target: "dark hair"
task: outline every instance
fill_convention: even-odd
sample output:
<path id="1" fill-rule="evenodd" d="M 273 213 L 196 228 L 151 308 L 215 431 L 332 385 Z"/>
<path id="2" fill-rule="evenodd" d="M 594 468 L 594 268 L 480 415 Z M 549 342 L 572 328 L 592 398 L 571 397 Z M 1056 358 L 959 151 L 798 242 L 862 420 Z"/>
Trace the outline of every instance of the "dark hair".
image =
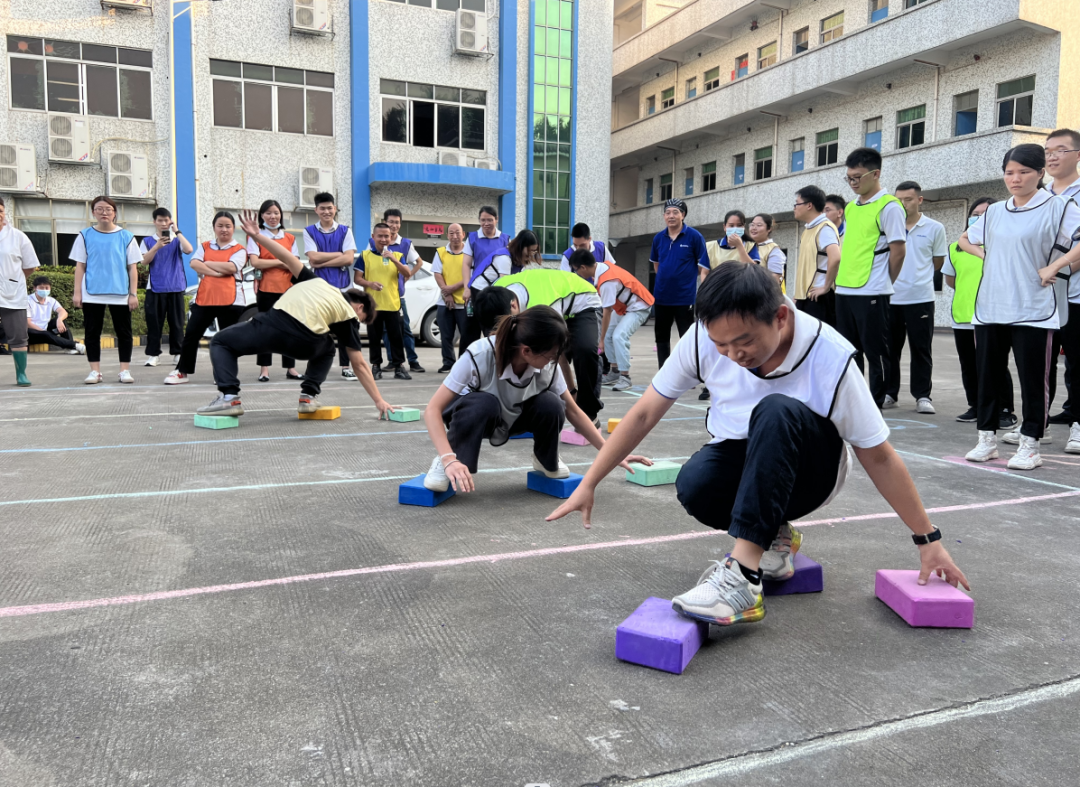
<path id="1" fill-rule="evenodd" d="M 989 205 L 993 204 L 998 201 L 996 198 L 990 197 L 981 197 L 973 201 L 969 209 L 968 215 L 969 219 L 973 215 L 976 208 L 984 204 Z"/>
<path id="2" fill-rule="evenodd" d="M 718 318 L 732 314 L 771 325 L 775 320 L 777 309 L 784 302 L 778 279 L 765 267 L 751 263 L 728 262 L 712 270 L 700 286 L 695 304 L 695 317 L 706 325 Z"/>
<path id="3" fill-rule="evenodd" d="M 539 246 L 539 241 L 536 235 L 530 229 L 522 229 L 518 233 L 507 245 L 507 250 L 512 261 L 516 265 L 518 265 L 524 249 L 531 246 Z"/>
<path id="4" fill-rule="evenodd" d="M 213 218 L 212 223 L 212 227 L 214 226 L 219 218 L 227 218 L 233 224 L 234 228 L 236 223 L 234 216 L 230 212 L 223 210 L 216 212 Z"/>
<path id="5" fill-rule="evenodd" d="M 1042 146 L 1030 143 L 1025 143 L 1012 148 L 1006 153 L 1003 162 L 1002 169 L 1003 173 L 1011 161 L 1034 170 L 1045 170 L 1045 152 Z M 1040 177 L 1039 187 L 1042 187 L 1042 178 Z"/>
<path id="6" fill-rule="evenodd" d="M 389 208 L 383 211 L 383 219 L 384 223 L 390 216 L 395 216 L 400 219 L 403 219 L 402 214 L 400 210 L 396 208 Z"/>
<path id="7" fill-rule="evenodd" d="M 825 196 L 825 203 L 831 203 L 842 211 L 846 208 L 847 201 L 842 196 L 835 194 L 830 194 Z"/>
<path id="8" fill-rule="evenodd" d="M 533 352 L 538 354 L 557 349 L 559 356 L 566 349 L 569 339 L 565 318 L 549 306 L 539 305 L 527 309 L 519 314 L 502 317 L 497 324 L 495 344 L 496 369 L 500 374 L 510 362 L 515 348 L 521 346 L 527 347 Z"/>
<path id="9" fill-rule="evenodd" d="M 568 257 L 568 263 L 571 271 L 575 272 L 582 267 L 588 267 L 596 264 L 596 260 L 593 254 L 586 249 L 577 249 Z"/>
<path id="10" fill-rule="evenodd" d="M 375 230 L 382 229 L 387 229 L 388 231 L 392 231 L 388 224 L 384 222 L 379 222 L 374 225 L 373 230 L 373 235 Z"/>
<path id="11" fill-rule="evenodd" d="M 591 238 L 591 230 L 589 226 L 583 222 L 579 222 L 572 227 L 571 233 L 571 237 L 576 238 Z"/>
<path id="12" fill-rule="evenodd" d="M 281 223 L 279 228 L 284 221 L 284 212 L 279 202 L 272 199 L 268 199 L 261 204 L 258 213 L 258 222 L 260 229 L 265 228 L 265 224 L 262 217 L 264 213 L 270 209 L 270 207 L 277 207 L 281 218 Z"/>
<path id="13" fill-rule="evenodd" d="M 902 191 L 913 190 L 920 196 L 922 192 L 922 188 L 917 182 L 908 180 L 910 181 L 905 181 L 896 186 L 895 191 Z"/>
<path id="14" fill-rule="evenodd" d="M 498 214 L 497 209 L 488 205 L 484 205 L 479 208 L 478 215 L 486 213 L 498 219 Z"/>
<path id="15" fill-rule="evenodd" d="M 43 284 L 47 284 L 51 286 L 51 281 L 47 276 L 41 275 L 34 278 L 32 286 L 36 288 L 37 287 Z"/>
<path id="16" fill-rule="evenodd" d="M 321 192 L 316 194 L 313 200 L 313 203 L 316 207 L 324 203 L 336 204 L 334 197 L 330 192 Z"/>
<path id="17" fill-rule="evenodd" d="M 91 200 L 91 210 L 93 210 L 99 202 L 104 202 L 112 207 L 115 212 L 117 209 L 117 204 L 113 199 L 105 195 L 100 195 Z"/>
<path id="18" fill-rule="evenodd" d="M 741 224 L 745 226 L 746 222 L 746 215 L 740 210 L 729 210 L 724 217 L 724 225 L 726 226 L 729 220 L 733 217 L 739 217 Z"/>
<path id="19" fill-rule="evenodd" d="M 474 312 L 480 326 L 485 335 L 490 334 L 499 318 L 510 314 L 512 305 L 518 299 L 512 291 L 502 286 L 489 286 L 476 293 L 471 300 Z"/>
<path id="20" fill-rule="evenodd" d="M 6 207 L 6 204 L 2 196 L 0 196 L 0 207 Z"/>
<path id="21" fill-rule="evenodd" d="M 349 303 L 362 305 L 364 307 L 365 315 L 363 322 L 366 325 L 371 325 L 375 319 L 377 314 L 377 309 L 372 295 L 365 291 L 355 289 L 351 289 L 344 292 L 343 295 Z"/>
<path id="22" fill-rule="evenodd" d="M 869 171 L 880 170 L 882 166 L 882 158 L 879 152 L 873 148 L 865 147 L 860 147 L 851 152 L 847 157 L 844 164 L 848 168 L 864 167 Z"/>
<path id="23" fill-rule="evenodd" d="M 824 210 L 827 199 L 823 190 L 816 186 L 810 185 L 802 188 L 796 192 L 796 196 L 806 202 L 812 205 L 816 211 L 820 213 Z"/>
<path id="24" fill-rule="evenodd" d="M 771 233 L 775 222 L 773 216 L 770 214 L 761 212 L 763 213 L 754 214 L 756 215 L 752 218 L 761 218 L 766 225 L 768 231 Z"/>
<path id="25" fill-rule="evenodd" d="M 1057 137 L 1069 137 L 1074 148 L 1080 148 L 1080 132 L 1070 129 L 1063 128 L 1061 129 L 1056 129 L 1047 135 L 1047 140 Z"/>
<path id="26" fill-rule="evenodd" d="M 153 212 L 151 217 L 155 220 L 160 217 L 172 218 L 172 214 L 167 208 L 163 207 L 157 207 Z"/>

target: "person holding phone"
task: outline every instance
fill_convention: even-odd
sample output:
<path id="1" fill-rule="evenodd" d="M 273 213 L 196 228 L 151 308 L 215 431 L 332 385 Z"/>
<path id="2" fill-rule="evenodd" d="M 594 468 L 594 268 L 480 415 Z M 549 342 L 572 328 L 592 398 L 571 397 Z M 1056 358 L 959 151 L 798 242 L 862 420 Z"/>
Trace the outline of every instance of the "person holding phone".
<path id="1" fill-rule="evenodd" d="M 144 238 L 141 245 L 142 260 L 149 268 L 144 304 L 147 325 L 146 366 L 156 367 L 159 361 L 164 322 L 169 321 L 169 351 L 175 363 L 179 361 L 184 334 L 186 277 L 183 256 L 193 254 L 193 246 L 183 237 L 167 208 L 157 207 L 153 213 L 156 235 Z"/>

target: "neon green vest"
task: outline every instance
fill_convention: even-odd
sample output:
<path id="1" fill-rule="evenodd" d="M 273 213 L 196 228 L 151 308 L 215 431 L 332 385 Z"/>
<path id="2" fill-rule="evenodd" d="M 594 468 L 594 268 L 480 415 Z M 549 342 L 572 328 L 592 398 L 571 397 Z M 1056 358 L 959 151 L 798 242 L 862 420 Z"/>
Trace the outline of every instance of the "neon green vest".
<path id="1" fill-rule="evenodd" d="M 545 305 L 549 306 L 560 300 L 572 295 L 596 294 L 596 287 L 574 273 L 558 270 L 541 268 L 526 270 L 516 274 L 501 277 L 494 282 L 494 286 L 506 287 L 514 283 L 522 285 L 528 293 L 528 306 Z"/>
<path id="2" fill-rule="evenodd" d="M 884 234 L 880 225 L 880 215 L 886 205 L 892 202 L 902 205 L 896 198 L 890 195 L 886 195 L 867 205 L 858 205 L 857 200 L 850 202 L 845 210 L 846 231 L 841 250 L 841 259 L 835 284 L 839 287 L 860 288 L 868 282 L 872 271 L 875 256 L 887 250 L 888 246 L 883 242 Z"/>
<path id="3" fill-rule="evenodd" d="M 982 274 L 983 260 L 976 256 L 961 250 L 956 242 L 949 247 L 950 261 L 955 271 L 955 290 L 952 302 L 952 318 L 956 324 L 971 324 L 973 317 L 976 298 Z"/>

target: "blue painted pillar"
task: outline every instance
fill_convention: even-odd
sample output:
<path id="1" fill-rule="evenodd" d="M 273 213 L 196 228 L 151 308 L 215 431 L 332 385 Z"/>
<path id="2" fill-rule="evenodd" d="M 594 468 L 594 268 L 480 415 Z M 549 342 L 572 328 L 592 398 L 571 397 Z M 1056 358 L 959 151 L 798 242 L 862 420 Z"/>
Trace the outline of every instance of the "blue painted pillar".
<path id="1" fill-rule="evenodd" d="M 175 217 L 177 225 L 186 238 L 195 246 L 198 237 L 195 151 L 193 65 L 192 60 L 192 23 L 190 2 L 177 2 L 172 9 L 172 30 L 171 41 L 173 56 L 173 106 L 174 141 L 172 166 L 175 184 Z M 189 286 L 197 282 L 197 277 L 185 257 L 185 276 Z"/>
<path id="2" fill-rule="evenodd" d="M 351 130 L 353 227 L 357 237 L 366 237 L 371 225 L 371 193 L 369 184 L 370 146 L 370 124 L 369 107 L 370 95 L 369 40 L 369 0 L 351 0 L 350 5 L 351 73 Z"/>
<path id="3" fill-rule="evenodd" d="M 518 191 L 516 182 L 517 98 L 517 38 L 518 0 L 500 0 L 499 29 L 499 99 L 498 156 L 502 170 L 515 177 L 514 190 L 500 197 L 500 229 L 511 235 L 516 234 L 516 199 Z M 525 128 L 532 129 L 532 119 L 528 118 Z"/>

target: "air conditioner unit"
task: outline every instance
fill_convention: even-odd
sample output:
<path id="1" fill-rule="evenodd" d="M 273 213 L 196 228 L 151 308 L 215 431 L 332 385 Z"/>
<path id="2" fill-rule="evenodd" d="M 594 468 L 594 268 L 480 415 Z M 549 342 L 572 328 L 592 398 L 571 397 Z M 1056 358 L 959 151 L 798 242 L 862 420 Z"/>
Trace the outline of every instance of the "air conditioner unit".
<path id="1" fill-rule="evenodd" d="M 293 0 L 292 25 L 293 29 L 300 32 L 322 34 L 330 33 L 329 0 Z"/>
<path id="2" fill-rule="evenodd" d="M 79 163 L 90 163 L 90 144 L 88 123 L 85 118 L 62 114 L 52 114 L 48 116 L 49 140 L 49 160 L 56 162 Z"/>
<path id="3" fill-rule="evenodd" d="M 106 194 L 112 198 L 145 199 L 150 197 L 148 159 L 146 155 L 128 152 L 117 151 L 109 153 L 106 160 Z"/>
<path id="4" fill-rule="evenodd" d="M 301 167 L 299 171 L 299 207 L 315 209 L 314 197 L 321 192 L 333 192 L 333 172 L 332 168 L 308 167 Z"/>
<path id="5" fill-rule="evenodd" d="M 153 0 L 102 0 L 102 6 L 128 10 L 147 10 L 152 12 L 153 8 Z"/>
<path id="6" fill-rule="evenodd" d="M 33 192 L 40 191 L 37 187 L 36 156 L 34 146 L 16 143 L 0 143 L 0 191 L 7 192 Z"/>
<path id="7" fill-rule="evenodd" d="M 454 45 L 454 53 L 472 56 L 484 56 L 489 54 L 489 45 L 487 27 L 487 18 L 483 12 L 476 12 L 458 8 L 456 15 L 456 21 Z"/>
<path id="8" fill-rule="evenodd" d="M 471 165 L 475 168 L 489 170 L 499 170 L 498 162 L 493 159 L 471 159 Z"/>
<path id="9" fill-rule="evenodd" d="M 451 151 L 447 150 L 438 152 L 438 161 L 439 165 L 450 166 L 467 166 L 467 157 L 456 151 Z"/>

